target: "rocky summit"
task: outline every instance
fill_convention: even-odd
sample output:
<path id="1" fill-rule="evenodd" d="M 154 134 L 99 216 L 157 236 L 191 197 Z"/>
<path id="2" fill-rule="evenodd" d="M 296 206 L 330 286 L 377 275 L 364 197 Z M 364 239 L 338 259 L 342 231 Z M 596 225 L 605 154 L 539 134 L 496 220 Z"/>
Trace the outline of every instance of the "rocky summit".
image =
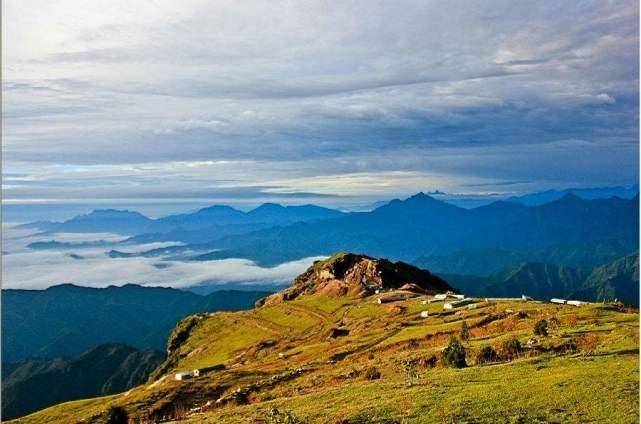
<path id="1" fill-rule="evenodd" d="M 373 294 L 377 291 L 398 289 L 427 294 L 432 294 L 445 291 L 455 291 L 446 281 L 434 275 L 427 271 L 402 262 L 394 262 L 384 259 L 378 259 L 364 255 L 348 253 L 339 253 L 325 260 L 317 261 L 302 274 L 297 277 L 291 286 L 286 289 L 258 301 L 256 306 L 270 305 L 294 299 L 302 295 L 318 293 L 333 297 L 347 296 L 354 297 L 363 297 Z"/>

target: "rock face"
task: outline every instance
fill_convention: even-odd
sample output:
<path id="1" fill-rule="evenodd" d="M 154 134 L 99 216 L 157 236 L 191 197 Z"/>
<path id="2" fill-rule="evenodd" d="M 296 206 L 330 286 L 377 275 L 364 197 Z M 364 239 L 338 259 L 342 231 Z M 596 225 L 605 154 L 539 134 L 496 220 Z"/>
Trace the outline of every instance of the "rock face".
<path id="1" fill-rule="evenodd" d="M 425 270 L 420 269 L 402 262 L 391 262 L 385 259 L 376 259 L 368 256 L 348 253 L 339 253 L 323 261 L 317 261 L 302 274 L 297 277 L 289 288 L 257 301 L 257 306 L 273 304 L 294 299 L 302 295 L 319 293 L 334 297 L 344 296 L 363 297 L 374 294 L 376 290 L 399 289 L 428 294 L 433 294 L 450 290 L 454 291 L 447 282 Z"/>

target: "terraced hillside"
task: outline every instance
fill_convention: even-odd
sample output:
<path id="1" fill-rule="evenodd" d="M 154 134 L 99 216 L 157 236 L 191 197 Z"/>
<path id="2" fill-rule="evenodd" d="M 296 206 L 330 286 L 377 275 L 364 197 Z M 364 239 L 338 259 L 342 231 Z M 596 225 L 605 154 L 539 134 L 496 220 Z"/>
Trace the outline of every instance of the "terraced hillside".
<path id="1" fill-rule="evenodd" d="M 288 415 L 295 422 L 322 423 L 537 422 L 637 422 L 639 401 L 638 311 L 600 304 L 573 307 L 534 302 L 478 302 L 477 307 L 444 314 L 442 301 L 425 305 L 419 297 L 386 304 L 376 304 L 376 299 L 394 292 L 362 298 L 332 298 L 321 295 L 302 296 L 296 300 L 243 312 L 203 314 L 185 319 L 175 330 L 169 343 L 174 349 L 156 380 L 123 394 L 58 405 L 17 421 L 23 423 L 99 422 L 109 406 L 122 406 L 136 422 L 153 422 L 171 418 L 197 423 L 282 422 Z M 445 366 L 440 354 L 453 336 L 461 338 L 462 322 L 467 324 L 470 339 L 463 342 L 468 367 L 458 369 Z M 222 364 L 226 368 L 177 382 L 174 373 Z M 539 342 L 532 344 L 534 323 L 546 319 L 548 336 L 534 336 Z M 481 355 L 482 348 L 492 346 L 495 354 Z M 429 311 L 427 319 L 420 316 L 422 311 Z M 519 340 L 521 347 L 515 347 L 514 339 Z"/>

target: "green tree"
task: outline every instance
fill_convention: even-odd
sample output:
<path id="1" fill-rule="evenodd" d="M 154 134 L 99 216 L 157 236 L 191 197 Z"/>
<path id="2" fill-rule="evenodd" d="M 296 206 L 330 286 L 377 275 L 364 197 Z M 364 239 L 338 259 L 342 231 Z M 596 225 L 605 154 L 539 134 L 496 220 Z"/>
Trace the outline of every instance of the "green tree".
<path id="1" fill-rule="evenodd" d="M 521 353 L 522 349 L 520 341 L 517 338 L 513 337 L 506 340 L 502 343 L 501 348 L 503 358 L 507 360 L 512 360 L 518 357 Z"/>
<path id="2" fill-rule="evenodd" d="M 534 334 L 539 336 L 543 336 L 544 337 L 548 335 L 548 324 L 546 320 L 540 320 L 535 324 L 534 329 Z"/>
<path id="3" fill-rule="evenodd" d="M 441 360 L 444 365 L 457 368 L 462 368 L 467 366 L 466 361 L 466 354 L 465 350 L 463 346 L 456 337 L 452 336 L 448 345 L 441 355 Z"/>
<path id="4" fill-rule="evenodd" d="M 497 352 L 490 346 L 484 346 L 478 353 L 476 357 L 476 363 L 479 364 L 497 362 L 499 358 Z"/>
<path id="5" fill-rule="evenodd" d="M 466 321 L 463 321 L 461 325 L 460 336 L 462 341 L 468 341 L 470 338 L 470 333 L 468 325 Z"/>

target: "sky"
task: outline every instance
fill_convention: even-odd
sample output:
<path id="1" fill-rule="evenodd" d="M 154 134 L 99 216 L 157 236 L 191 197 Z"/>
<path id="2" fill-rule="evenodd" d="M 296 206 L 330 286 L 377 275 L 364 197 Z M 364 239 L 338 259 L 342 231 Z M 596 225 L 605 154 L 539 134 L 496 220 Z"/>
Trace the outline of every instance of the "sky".
<path id="1" fill-rule="evenodd" d="M 553 188 L 630 185 L 638 181 L 639 139 L 639 6 L 637 1 L 393 1 L 135 1 L 7 0 L 2 3 L 3 141 L 3 195 L 5 204 L 42 204 L 61 203 L 189 205 L 219 203 L 250 206 L 265 201 L 351 207 L 422 191 L 439 190 L 461 196 L 502 196 Z"/>

